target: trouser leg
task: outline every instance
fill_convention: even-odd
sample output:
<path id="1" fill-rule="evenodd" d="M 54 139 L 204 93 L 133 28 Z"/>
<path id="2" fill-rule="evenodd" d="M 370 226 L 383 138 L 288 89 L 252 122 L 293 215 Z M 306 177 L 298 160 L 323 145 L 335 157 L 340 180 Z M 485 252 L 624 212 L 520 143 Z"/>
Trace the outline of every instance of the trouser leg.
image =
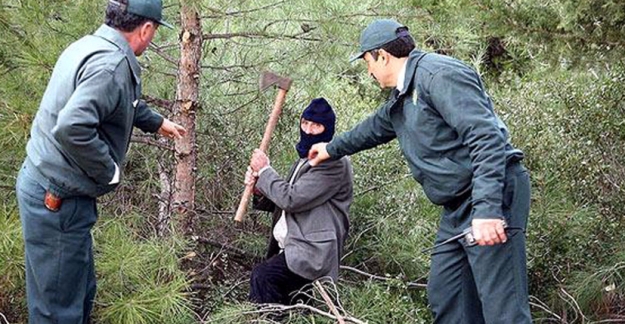
<path id="1" fill-rule="evenodd" d="M 294 294 L 307 284 L 311 283 L 312 281 L 304 278 L 290 271 L 287 266 L 284 253 L 280 253 L 259 264 L 253 269 L 250 281 L 251 289 L 249 299 L 254 302 L 259 303 L 278 303 L 287 305 L 291 304 L 295 301 Z"/>
<path id="2" fill-rule="evenodd" d="M 27 303 L 29 312 L 29 323 L 84 323 L 88 317 L 91 306 L 86 306 L 87 298 L 91 304 L 93 297 L 86 297 L 95 293 L 95 287 L 88 288 L 90 275 L 90 264 L 92 260 L 90 231 L 97 218 L 95 199 L 84 197 L 75 197 L 64 199 L 60 210 L 56 212 L 49 211 L 43 204 L 44 188 L 29 176 L 27 170 L 22 169 L 18 177 L 17 194 L 25 246 Z"/>
<path id="3" fill-rule="evenodd" d="M 87 276 L 87 281 L 86 292 L 84 301 L 83 322 L 85 324 L 89 323 L 90 316 L 95 298 L 96 292 L 96 281 L 94 260 L 93 253 L 93 248 L 91 240 L 89 242 L 89 256 Z"/>
<path id="4" fill-rule="evenodd" d="M 455 242 L 443 246 L 432 253 L 431 260 L 431 267 L 427 290 L 428 298 L 433 315 L 434 323 L 463 323 L 478 324 L 483 323 L 481 304 L 478 295 L 470 264 L 461 244 Z M 438 235 L 437 242 L 441 242 L 454 235 L 454 225 L 443 220 Z"/>
<path id="5" fill-rule="evenodd" d="M 517 163 L 516 166 L 507 170 L 503 201 L 503 212 L 509 228 L 507 232 L 508 238 L 506 243 L 493 246 L 471 247 L 466 249 L 481 299 L 486 323 L 532 323 L 529 302 L 526 257 L 526 239 L 524 233 L 528 219 L 530 200 L 530 186 L 528 172 Z"/>
<path id="6" fill-rule="evenodd" d="M 445 245 L 433 252 L 428 292 L 435 323 L 531 323 L 527 285 L 527 275 L 524 232 L 529 212 L 529 177 L 524 168 L 518 164 L 507 170 L 504 190 L 503 213 L 509 227 L 508 240 L 505 244 L 481 247 L 465 247 L 463 240 Z M 471 219 L 471 209 L 470 198 L 454 210 L 444 209 L 436 242 L 438 243 L 457 234 L 470 225 Z"/>

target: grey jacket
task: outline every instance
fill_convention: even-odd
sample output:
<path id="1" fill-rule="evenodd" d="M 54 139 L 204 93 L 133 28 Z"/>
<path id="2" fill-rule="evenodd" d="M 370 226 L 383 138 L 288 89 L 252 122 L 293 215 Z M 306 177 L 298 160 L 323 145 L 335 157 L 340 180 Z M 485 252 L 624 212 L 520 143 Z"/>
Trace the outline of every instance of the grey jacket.
<path id="1" fill-rule="evenodd" d="M 115 164 L 122 169 L 134 125 L 147 132 L 157 132 L 163 121 L 163 117 L 149 109 L 141 97 L 140 67 L 132 50 L 122 34 L 110 27 L 103 25 L 93 34 L 84 37 L 70 45 L 59 57 L 33 123 L 31 131 L 31 137 L 27 145 L 27 163 L 31 164 L 46 183 L 42 184 L 51 192 L 61 197 L 78 195 L 96 197 L 114 189 L 117 185 L 108 185 L 115 173 Z"/>
<path id="2" fill-rule="evenodd" d="M 394 90 L 388 100 L 373 114 L 350 131 L 335 137 L 326 149 L 333 159 L 348 155 L 397 139 L 414 177 L 423 187 L 425 193 L 432 202 L 439 205 L 453 206 L 459 201 L 470 197 L 473 205 L 472 218 L 502 217 L 502 197 L 506 163 L 522 159 L 524 154 L 508 142 L 508 129 L 493 111 L 493 104 L 478 74 L 464 63 L 446 56 L 414 50 L 410 55 L 407 64 L 403 91 Z"/>
<path id="3" fill-rule="evenodd" d="M 337 160 L 325 162 L 316 167 L 312 167 L 306 162 L 300 169 L 292 185 L 278 175 L 274 169 L 270 168 L 264 171 L 258 179 L 256 186 L 264 196 L 255 206 L 260 209 L 273 211 L 273 224 L 277 223 L 283 209 L 286 213 L 287 232 L 284 251 L 288 268 L 293 272 L 312 281 L 324 276 L 329 276 L 336 280 L 338 276 L 339 266 L 349 228 L 349 209 L 353 199 L 352 168 L 348 157 Z M 278 243 L 271 234 L 267 258 L 279 253 Z M 286 179 L 290 179 L 296 167 L 296 161 Z"/>

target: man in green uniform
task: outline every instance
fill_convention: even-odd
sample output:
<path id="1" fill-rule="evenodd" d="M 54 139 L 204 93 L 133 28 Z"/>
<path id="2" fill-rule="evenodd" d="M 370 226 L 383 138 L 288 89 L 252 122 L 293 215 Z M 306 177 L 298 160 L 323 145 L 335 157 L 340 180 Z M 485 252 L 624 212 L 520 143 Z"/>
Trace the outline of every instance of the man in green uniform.
<path id="1" fill-rule="evenodd" d="M 528 296 L 524 231 L 529 213 L 530 191 L 528 171 L 520 164 L 524 154 L 508 142 L 508 132 L 506 127 L 493 111 L 493 104 L 478 74 L 466 64 L 449 57 L 417 50 L 407 28 L 394 20 L 384 19 L 372 22 L 361 34 L 360 51 L 352 60 L 363 58 L 370 74 L 383 88 L 393 88 L 391 96 L 378 110 L 351 130 L 336 137 L 329 143 L 315 144 L 310 151 L 311 166 L 330 158 L 335 159 L 386 143 L 396 138 L 416 181 L 421 184 L 428 198 L 434 203 L 443 207 L 436 243 L 443 242 L 471 227 L 478 246 L 469 246 L 465 240 L 456 240 L 435 249 L 432 253 L 428 295 L 435 323 L 531 323 Z"/>
<path id="2" fill-rule="evenodd" d="M 172 26 L 162 20 L 162 0 L 110 0 L 106 12 L 105 23 L 93 34 L 84 37 L 70 45 L 59 57 L 31 128 L 31 137 L 27 145 L 27 156 L 18 176 L 16 188 L 25 244 L 26 288 L 30 323 L 88 323 L 96 289 L 91 230 L 97 218 L 96 198 L 114 189 L 123 176 L 122 169 L 134 125 L 146 132 L 157 132 L 170 138 L 178 138 L 185 135 L 185 129 L 151 110 L 141 98 L 141 70 L 136 57 L 145 51 L 160 25 Z"/>

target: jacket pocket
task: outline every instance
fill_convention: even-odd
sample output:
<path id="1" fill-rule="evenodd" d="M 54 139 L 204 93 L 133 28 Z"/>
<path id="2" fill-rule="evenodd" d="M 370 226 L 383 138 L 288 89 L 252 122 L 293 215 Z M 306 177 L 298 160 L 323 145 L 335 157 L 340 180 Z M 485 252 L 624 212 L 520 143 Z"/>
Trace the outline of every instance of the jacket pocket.
<path id="1" fill-rule="evenodd" d="M 311 233 L 304 234 L 305 238 L 310 241 L 315 242 L 325 242 L 334 240 L 335 238 L 334 232 L 331 230 L 320 230 L 322 231 L 309 232 Z"/>
<path id="2" fill-rule="evenodd" d="M 305 238 L 291 238 L 291 242 L 286 244 L 293 245 L 293 249 L 287 249 L 287 262 L 291 270 L 301 276 L 311 280 L 328 275 L 331 271 L 338 263 L 338 247 L 335 233 L 331 230 L 318 231 L 305 234 Z"/>

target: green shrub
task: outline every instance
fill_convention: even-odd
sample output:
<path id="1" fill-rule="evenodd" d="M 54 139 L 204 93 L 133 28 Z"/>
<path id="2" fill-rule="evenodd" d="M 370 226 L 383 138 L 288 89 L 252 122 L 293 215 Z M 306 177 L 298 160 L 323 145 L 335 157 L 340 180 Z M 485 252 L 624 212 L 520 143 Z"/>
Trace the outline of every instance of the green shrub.
<path id="1" fill-rule="evenodd" d="M 104 323 L 194 323 L 194 318 L 190 303 L 191 295 L 187 292 L 189 283 L 184 272 L 179 269 L 178 256 L 184 249 L 184 245 L 172 238 L 164 240 L 138 238 L 129 231 L 122 219 L 102 220 L 95 232 L 95 242 L 96 270 L 98 278 L 98 294 L 96 298 L 95 318 Z"/>
<path id="2" fill-rule="evenodd" d="M 24 252 L 23 240 L 19 216 L 15 204 L 9 204 L 0 206 L 0 313 L 2 313 L 12 322 L 19 322 L 26 310 L 25 291 Z"/>

